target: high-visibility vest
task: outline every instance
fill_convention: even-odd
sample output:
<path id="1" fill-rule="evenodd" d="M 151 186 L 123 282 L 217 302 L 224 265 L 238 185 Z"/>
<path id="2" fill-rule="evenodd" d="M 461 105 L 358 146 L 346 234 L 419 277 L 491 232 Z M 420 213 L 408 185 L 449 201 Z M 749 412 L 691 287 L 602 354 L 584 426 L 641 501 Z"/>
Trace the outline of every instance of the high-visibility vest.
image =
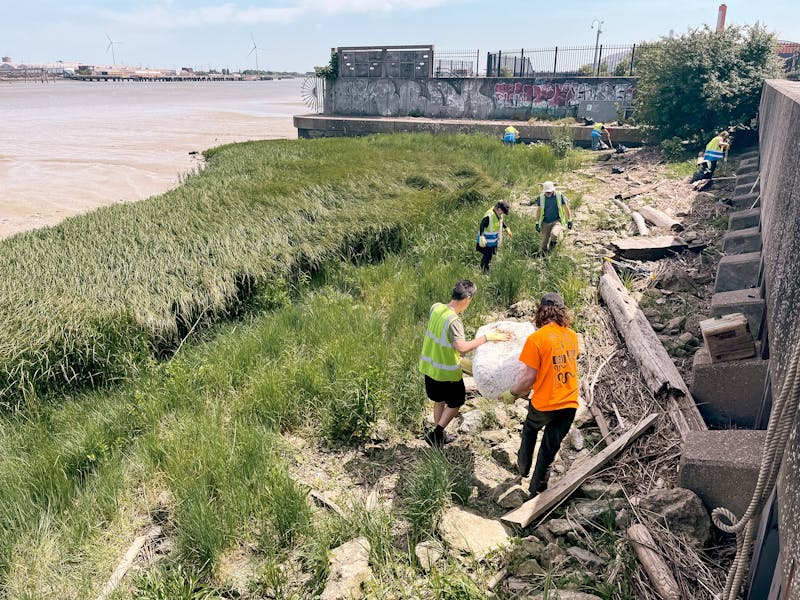
<path id="1" fill-rule="evenodd" d="M 504 131 L 503 141 L 510 142 L 515 142 L 517 138 L 518 132 L 513 126 L 507 126 Z"/>
<path id="2" fill-rule="evenodd" d="M 419 371 L 437 381 L 459 381 L 462 377 L 459 353 L 448 339 L 449 328 L 453 321 L 458 318 L 458 314 L 446 304 L 436 303 L 431 308 L 425 337 L 419 362 Z"/>
<path id="3" fill-rule="evenodd" d="M 593 136 L 597 137 L 601 137 L 602 135 L 602 131 L 604 127 L 604 123 L 596 123 L 593 127 L 591 134 Z"/>
<path id="4" fill-rule="evenodd" d="M 486 247 L 494 247 L 499 246 L 502 240 L 502 217 L 498 217 L 496 212 L 492 206 L 485 214 L 483 218 L 489 218 L 489 224 L 487 229 L 484 229 L 483 234 L 486 240 Z M 476 238 L 476 244 L 480 244 L 480 238 L 481 234 L 480 229 Z"/>
<path id="5" fill-rule="evenodd" d="M 564 207 L 565 199 L 562 193 L 555 193 L 554 196 L 557 202 L 558 212 L 560 221 L 563 226 L 567 226 L 567 215 Z M 542 192 L 539 196 L 539 211 L 538 222 L 540 226 L 543 222 L 544 218 L 546 195 Z"/>
<path id="6" fill-rule="evenodd" d="M 722 148 L 722 140 L 721 136 L 716 136 L 707 144 L 704 155 L 704 159 L 712 161 L 718 161 L 724 157 L 724 151 Z"/>

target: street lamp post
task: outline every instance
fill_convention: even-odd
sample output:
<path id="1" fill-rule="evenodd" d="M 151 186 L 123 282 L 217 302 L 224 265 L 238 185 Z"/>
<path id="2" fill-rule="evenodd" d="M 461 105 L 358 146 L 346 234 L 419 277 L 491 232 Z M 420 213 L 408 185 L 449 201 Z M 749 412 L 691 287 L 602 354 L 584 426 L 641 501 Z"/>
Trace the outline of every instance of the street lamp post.
<path id="1" fill-rule="evenodd" d="M 597 24 L 597 30 L 595 47 L 593 63 L 593 74 L 596 69 L 596 75 L 600 76 L 599 75 L 598 53 L 599 49 L 599 38 L 602 31 L 602 26 L 604 23 L 604 21 L 598 19 L 594 19 L 590 28 L 593 29 L 596 22 Z"/>

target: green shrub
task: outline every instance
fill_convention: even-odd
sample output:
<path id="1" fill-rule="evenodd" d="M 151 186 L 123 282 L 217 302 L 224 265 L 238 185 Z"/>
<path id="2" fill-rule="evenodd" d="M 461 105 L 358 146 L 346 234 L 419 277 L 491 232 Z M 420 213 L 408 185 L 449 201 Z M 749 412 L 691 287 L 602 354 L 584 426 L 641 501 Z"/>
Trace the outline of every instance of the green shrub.
<path id="1" fill-rule="evenodd" d="M 674 137 L 663 140 L 660 144 L 662 152 L 669 162 L 678 162 L 685 159 L 687 152 L 684 142 L 678 137 Z"/>
<path id="2" fill-rule="evenodd" d="M 132 596 L 136 600 L 215 600 L 222 597 L 219 592 L 203 581 L 203 576 L 198 572 L 187 569 L 179 563 L 145 570 L 133 578 L 134 591 Z"/>

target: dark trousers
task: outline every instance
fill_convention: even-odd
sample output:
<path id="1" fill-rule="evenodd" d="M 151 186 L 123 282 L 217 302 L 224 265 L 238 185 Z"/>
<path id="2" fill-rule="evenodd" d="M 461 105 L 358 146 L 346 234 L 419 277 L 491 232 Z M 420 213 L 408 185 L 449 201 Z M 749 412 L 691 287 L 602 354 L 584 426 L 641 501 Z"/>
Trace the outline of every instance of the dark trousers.
<path id="1" fill-rule="evenodd" d="M 520 476 L 527 476 L 531 469 L 533 454 L 540 429 L 544 429 L 543 436 L 530 485 L 529 491 L 533 495 L 546 489 L 549 476 L 549 469 L 557 453 L 564 438 L 570 429 L 576 413 L 576 408 L 569 408 L 550 411 L 539 411 L 529 403 L 528 412 L 521 435 L 521 442 L 517 458 L 517 464 Z"/>
<path id="2" fill-rule="evenodd" d="M 483 248 L 476 244 L 476 250 L 482 254 L 482 257 L 480 265 L 485 274 L 489 271 L 489 266 L 493 256 L 497 251 L 497 246 L 489 247 L 483 247 Z"/>

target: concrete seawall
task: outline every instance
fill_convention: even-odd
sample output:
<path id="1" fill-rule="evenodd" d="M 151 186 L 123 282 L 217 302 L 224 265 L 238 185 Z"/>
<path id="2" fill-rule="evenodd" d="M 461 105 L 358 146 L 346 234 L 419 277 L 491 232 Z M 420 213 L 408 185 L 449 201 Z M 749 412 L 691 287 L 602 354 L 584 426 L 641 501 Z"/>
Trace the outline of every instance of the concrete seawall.
<path id="1" fill-rule="evenodd" d="M 440 134 L 473 133 L 483 134 L 500 139 L 506 126 L 512 125 L 519 131 L 521 142 L 551 139 L 551 129 L 562 127 L 547 122 L 534 124 L 517 121 L 455 119 L 438 119 L 414 117 L 360 117 L 318 114 L 294 116 L 294 125 L 297 129 L 299 138 L 342 137 L 351 137 L 382 133 L 396 133 L 407 132 Z M 610 127 L 613 142 L 632 147 L 642 145 L 643 135 L 639 129 L 630 127 Z M 590 146 L 591 127 L 580 125 L 569 125 L 576 145 L 586 147 Z"/>
<path id="2" fill-rule="evenodd" d="M 765 83 L 760 106 L 760 165 L 763 250 L 766 286 L 765 295 L 769 338 L 770 373 L 774 406 L 784 389 L 792 356 L 800 341 L 800 169 L 800 82 L 772 80 Z M 800 411 L 786 417 L 793 420 L 791 437 L 788 442 L 778 483 L 778 506 L 781 554 L 781 566 L 784 586 L 782 598 L 800 598 L 800 442 Z"/>

